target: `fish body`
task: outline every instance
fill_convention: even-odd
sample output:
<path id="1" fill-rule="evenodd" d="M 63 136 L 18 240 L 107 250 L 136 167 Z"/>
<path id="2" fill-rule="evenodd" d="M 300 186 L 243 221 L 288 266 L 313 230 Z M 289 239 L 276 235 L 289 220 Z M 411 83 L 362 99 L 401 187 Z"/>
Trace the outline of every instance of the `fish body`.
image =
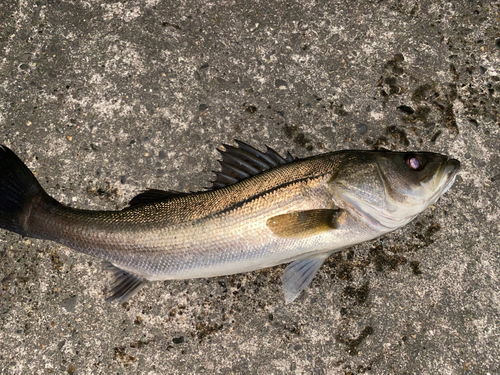
<path id="1" fill-rule="evenodd" d="M 292 262 L 286 269 L 283 278 L 286 301 L 291 303 L 310 282 L 327 257 L 334 252 L 377 237 L 401 227 L 438 199 L 451 185 L 459 168 L 458 161 L 434 153 L 403 153 L 372 151 L 339 151 L 303 159 L 283 158 L 271 149 L 261 152 L 239 141 L 237 147 L 227 146 L 223 153 L 222 169 L 210 190 L 188 194 L 169 191 L 149 190 L 133 198 L 130 206 L 120 211 L 93 211 L 70 208 L 56 201 L 45 193 L 26 166 L 4 145 L 0 151 L 0 192 L 8 192 L 0 198 L 0 227 L 31 237 L 55 241 L 78 251 L 104 260 L 116 278 L 111 287 L 112 298 L 127 300 L 148 281 L 210 277 L 246 272 Z"/>

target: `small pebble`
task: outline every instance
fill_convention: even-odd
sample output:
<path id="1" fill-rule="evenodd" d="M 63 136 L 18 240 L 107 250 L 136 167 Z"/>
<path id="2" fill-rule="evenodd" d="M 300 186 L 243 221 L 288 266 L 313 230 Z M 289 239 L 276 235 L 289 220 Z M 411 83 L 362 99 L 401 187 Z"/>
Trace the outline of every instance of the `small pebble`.
<path id="1" fill-rule="evenodd" d="M 360 123 L 362 124 L 357 124 L 356 127 L 359 133 L 362 135 L 366 134 L 368 130 L 368 126 L 365 124 L 364 124 Z"/>
<path id="2" fill-rule="evenodd" d="M 287 85 L 286 81 L 285 81 L 281 79 L 276 79 L 275 82 L 275 87 L 281 89 L 279 90 L 283 90 L 287 89 L 288 85 Z"/>
<path id="3" fill-rule="evenodd" d="M 177 338 L 175 338 L 172 340 L 174 344 L 179 344 L 184 343 L 184 338 L 185 337 L 181 336 Z"/>

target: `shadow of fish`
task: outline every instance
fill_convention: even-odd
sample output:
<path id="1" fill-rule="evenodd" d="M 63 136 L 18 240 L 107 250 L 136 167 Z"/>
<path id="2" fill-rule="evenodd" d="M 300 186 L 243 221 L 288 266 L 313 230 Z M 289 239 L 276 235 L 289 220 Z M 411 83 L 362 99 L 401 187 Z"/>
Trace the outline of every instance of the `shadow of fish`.
<path id="1" fill-rule="evenodd" d="M 269 147 L 264 153 L 238 140 L 237 147 L 224 146 L 220 170 L 211 188 L 203 192 L 190 193 L 156 190 L 148 190 L 133 198 L 129 206 L 120 211 L 94 211 L 71 208 L 58 202 L 46 193 L 23 162 L 6 146 L 0 146 L 0 227 L 25 236 L 54 241 L 86 254 L 103 259 L 114 278 L 110 286 L 110 299 L 129 300 L 147 281 L 177 279 L 201 278 L 247 272 L 289 262 L 282 279 L 286 303 L 293 301 L 310 282 L 327 257 L 337 251 L 377 237 L 403 226 L 434 202 L 452 186 L 460 165 L 458 161 L 439 154 L 423 152 L 355 151 L 351 150 L 328 153 L 303 159 L 293 159 L 289 153 L 285 159 Z"/>

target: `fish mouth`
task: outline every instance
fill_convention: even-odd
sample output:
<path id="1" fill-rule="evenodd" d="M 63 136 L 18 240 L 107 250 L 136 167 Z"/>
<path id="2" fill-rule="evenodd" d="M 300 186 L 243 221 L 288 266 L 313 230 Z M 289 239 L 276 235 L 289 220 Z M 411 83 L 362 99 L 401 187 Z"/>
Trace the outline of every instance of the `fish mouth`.
<path id="1" fill-rule="evenodd" d="M 442 163 L 439 173 L 441 175 L 440 182 L 441 188 L 436 190 L 436 198 L 446 193 L 450 189 L 453 184 L 455 180 L 456 176 L 460 169 L 460 162 L 455 159 L 448 159 Z"/>

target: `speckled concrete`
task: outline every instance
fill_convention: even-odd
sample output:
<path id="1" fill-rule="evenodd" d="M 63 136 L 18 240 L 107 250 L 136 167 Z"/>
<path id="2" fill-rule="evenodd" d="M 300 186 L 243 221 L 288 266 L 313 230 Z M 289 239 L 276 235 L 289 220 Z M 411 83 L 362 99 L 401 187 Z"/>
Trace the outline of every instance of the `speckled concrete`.
<path id="1" fill-rule="evenodd" d="M 98 0 L 1 0 L 0 9 L 0 141 L 13 148 L 35 173 L 49 194 L 74 207 L 120 209 L 136 194 L 147 187 L 182 190 L 203 188 L 217 167 L 217 146 L 237 138 L 261 148 L 265 144 L 301 157 L 338 149 L 353 149 L 430 150 L 449 154 L 461 160 L 463 168 L 453 188 L 435 205 L 403 230 L 332 256 L 296 303 L 285 305 L 281 292 L 282 267 L 227 277 L 151 284 L 124 306 L 106 303 L 103 297 L 106 281 L 99 261 L 49 242 L 25 239 L 1 230 L 0 237 L 0 373 L 148 373 L 221 373 L 416 374 L 499 373 L 500 341 L 499 233 L 500 179 L 500 19 L 498 2 L 408 0 L 331 2 L 153 0 L 117 2 Z"/>

